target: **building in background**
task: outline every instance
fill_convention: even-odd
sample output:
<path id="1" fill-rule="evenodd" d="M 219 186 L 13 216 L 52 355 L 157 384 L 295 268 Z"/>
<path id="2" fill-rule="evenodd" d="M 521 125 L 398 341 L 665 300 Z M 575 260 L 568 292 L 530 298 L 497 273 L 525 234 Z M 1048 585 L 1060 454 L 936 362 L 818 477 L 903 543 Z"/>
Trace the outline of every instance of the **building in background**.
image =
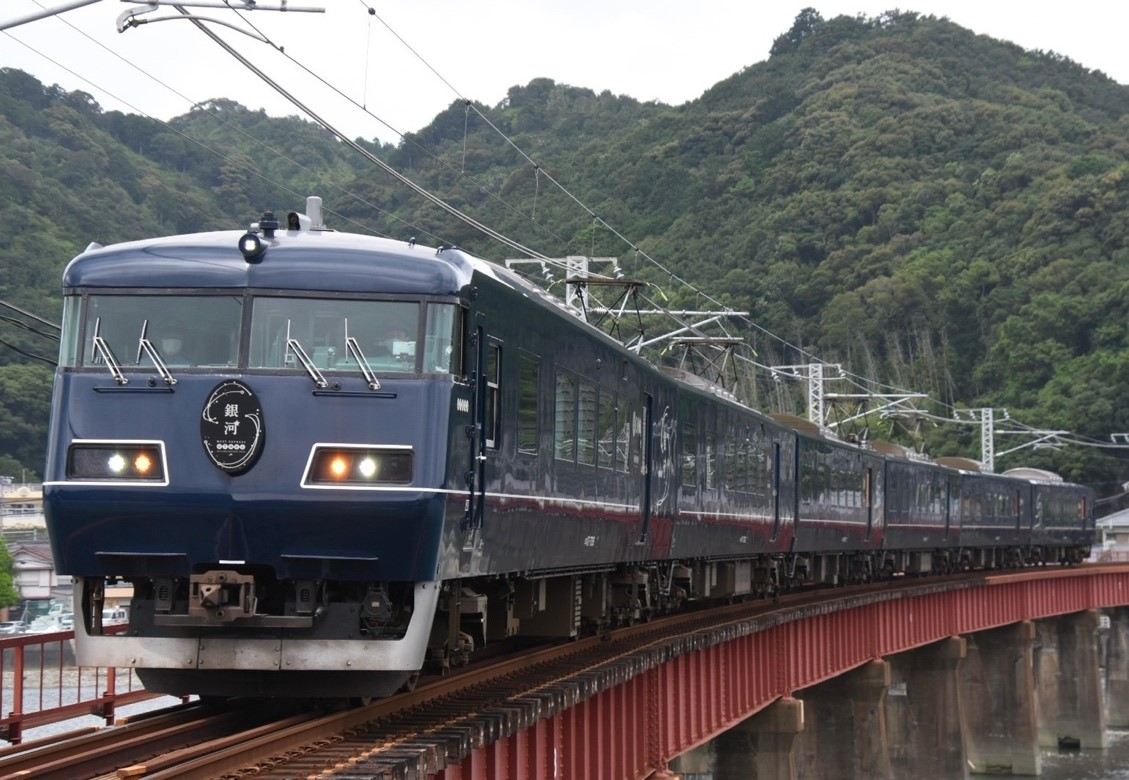
<path id="1" fill-rule="evenodd" d="M 31 528 L 36 527 L 45 528 L 42 488 L 42 484 L 14 484 L 12 477 L 0 477 L 0 525 L 3 529 L 16 528 Z"/>

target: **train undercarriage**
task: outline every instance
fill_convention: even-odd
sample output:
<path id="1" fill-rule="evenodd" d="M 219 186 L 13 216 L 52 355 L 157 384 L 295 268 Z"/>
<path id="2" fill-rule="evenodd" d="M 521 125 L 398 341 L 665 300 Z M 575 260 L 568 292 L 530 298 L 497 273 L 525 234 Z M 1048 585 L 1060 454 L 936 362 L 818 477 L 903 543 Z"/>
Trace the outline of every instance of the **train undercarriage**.
<path id="1" fill-rule="evenodd" d="M 281 696 L 385 696 L 413 685 L 420 672 L 441 674 L 468 663 L 479 649 L 501 642 L 570 640 L 699 605 L 768 598 L 805 587 L 848 585 L 909 576 L 1080 562 L 1086 551 L 1073 547 L 1031 547 L 762 556 L 755 558 L 637 564 L 563 572 L 481 577 L 435 583 L 361 583 L 276 579 L 268 569 L 249 567 L 207 569 L 186 578 L 132 578 L 134 593 L 125 630 L 104 625 L 105 580 L 81 577 L 76 583 L 76 607 L 82 618 L 75 636 L 82 664 L 136 668 L 148 688 L 175 693 Z"/>

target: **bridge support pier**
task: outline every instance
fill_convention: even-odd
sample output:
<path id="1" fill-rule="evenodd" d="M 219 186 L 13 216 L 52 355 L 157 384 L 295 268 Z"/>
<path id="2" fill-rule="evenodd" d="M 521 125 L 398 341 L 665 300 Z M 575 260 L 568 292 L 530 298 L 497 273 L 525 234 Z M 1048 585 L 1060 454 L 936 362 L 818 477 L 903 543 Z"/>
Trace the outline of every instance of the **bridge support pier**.
<path id="1" fill-rule="evenodd" d="M 715 758 L 713 780 L 797 780 L 796 744 L 798 735 L 804 730 L 804 703 L 796 698 L 784 697 L 774 702 L 761 711 L 717 737 L 714 742 Z"/>
<path id="2" fill-rule="evenodd" d="M 1108 705 L 1107 722 L 1110 727 L 1119 728 L 1129 727 L 1129 608 L 1119 607 L 1108 611 L 1110 626 L 1107 638 L 1106 660 L 1107 678 L 1107 701 Z"/>
<path id="3" fill-rule="evenodd" d="M 1037 717 L 1033 665 L 1034 623 L 1025 621 L 970 635 L 966 661 L 960 665 L 961 698 L 966 726 L 966 750 L 971 771 L 975 773 L 1025 775 L 1041 774 L 1041 759 L 1037 739 Z"/>
<path id="4" fill-rule="evenodd" d="M 961 637 L 951 637 L 930 645 L 890 657 L 892 686 L 886 700 L 886 717 L 892 769 L 896 777 L 947 778 L 962 778 L 968 775 L 959 686 L 958 667 L 967 654 L 967 640 Z"/>
<path id="5" fill-rule="evenodd" d="M 1039 650 L 1035 657 L 1036 673 L 1036 688 L 1039 698 L 1039 744 L 1044 747 L 1106 748 L 1107 744 L 1104 713 L 1101 695 L 1100 665 L 1096 635 L 1099 623 L 1098 610 L 1089 610 L 1038 621 Z"/>
<path id="6" fill-rule="evenodd" d="M 799 736 L 799 770 L 801 775 L 812 777 L 863 777 L 878 780 L 891 780 L 892 774 L 886 735 L 885 702 L 891 678 L 890 664 L 882 660 L 873 660 L 839 677 L 801 691 L 808 727 Z"/>

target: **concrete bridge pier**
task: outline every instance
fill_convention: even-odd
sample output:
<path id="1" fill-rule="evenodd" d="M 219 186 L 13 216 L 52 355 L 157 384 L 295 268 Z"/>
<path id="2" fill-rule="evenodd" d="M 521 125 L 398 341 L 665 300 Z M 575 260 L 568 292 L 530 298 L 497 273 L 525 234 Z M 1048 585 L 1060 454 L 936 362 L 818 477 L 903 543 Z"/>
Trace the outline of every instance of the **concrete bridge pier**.
<path id="1" fill-rule="evenodd" d="M 895 776 L 901 778 L 946 778 L 950 780 L 967 777 L 968 773 L 961 705 L 958 669 L 968 650 L 967 640 L 962 637 L 952 637 L 912 651 L 890 656 L 891 684 L 886 700 L 886 719 L 892 769 Z"/>
<path id="2" fill-rule="evenodd" d="M 1106 665 L 1107 723 L 1110 727 L 1119 728 L 1129 727 L 1129 608 L 1120 607 L 1108 610 L 1110 625 L 1107 637 L 1106 654 Z"/>
<path id="3" fill-rule="evenodd" d="M 1039 744 L 1044 747 L 1093 748 L 1104 749 L 1108 743 L 1105 727 L 1105 716 L 1101 695 L 1101 679 L 1098 646 L 1096 639 L 1100 616 L 1097 610 L 1089 610 L 1037 621 L 1038 646 L 1035 656 L 1036 684 L 1040 717 L 1038 734 Z"/>
<path id="4" fill-rule="evenodd" d="M 1035 630 L 1033 622 L 1025 621 L 969 635 L 967 658 L 959 665 L 960 697 L 966 728 L 966 750 L 971 773 L 1035 775 L 1041 774 L 1041 758 L 1037 737 L 1038 712 L 1034 686 L 1033 653 Z"/>
<path id="5" fill-rule="evenodd" d="M 714 780 L 797 780 L 797 738 L 804 729 L 804 702 L 790 697 L 784 697 L 714 739 Z"/>
<path id="6" fill-rule="evenodd" d="M 889 755 L 886 732 L 885 701 L 891 678 L 890 664 L 883 660 L 873 660 L 841 676 L 799 692 L 798 697 L 803 699 L 806 728 L 799 736 L 798 774 L 800 778 L 852 777 L 873 780 L 892 780 L 893 776 Z"/>

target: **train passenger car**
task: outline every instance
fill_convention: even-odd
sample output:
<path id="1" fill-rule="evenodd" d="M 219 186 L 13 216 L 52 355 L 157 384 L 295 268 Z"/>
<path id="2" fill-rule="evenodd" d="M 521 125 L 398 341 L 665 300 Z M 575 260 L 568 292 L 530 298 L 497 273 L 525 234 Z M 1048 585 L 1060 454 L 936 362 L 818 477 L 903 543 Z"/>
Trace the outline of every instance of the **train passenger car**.
<path id="1" fill-rule="evenodd" d="M 1095 536 L 1094 499 L 1092 491 L 1082 486 L 1065 483 L 1059 475 L 1041 469 L 1017 468 L 1004 471 L 1004 476 L 1027 482 L 1028 502 L 1031 513 L 1031 538 L 1025 554 L 1025 562 L 1055 561 L 1065 555 L 1069 562 L 1076 563 L 1086 559 Z"/>
<path id="2" fill-rule="evenodd" d="M 796 435 L 797 487 L 796 550 L 805 555 L 800 564 L 808 578 L 819 582 L 840 583 L 848 581 L 867 581 L 877 576 L 875 552 L 883 548 L 885 531 L 884 506 L 884 461 L 878 453 L 844 442 L 836 441 L 797 429 Z"/>
<path id="3" fill-rule="evenodd" d="M 996 551 L 1029 545 L 1032 523 L 1006 517 L 1007 538 L 995 538 L 983 509 L 998 492 L 1042 519 L 1044 560 L 1056 560 L 1093 530 L 1076 524 L 1064 507 L 1085 498 L 1085 488 L 946 470 L 944 477 L 890 465 L 881 453 L 806 433 L 746 408 L 715 387 L 660 371 L 513 273 L 460 251 L 335 232 L 321 224 L 320 201 L 310 198 L 307 215 L 291 212 L 282 226 L 268 213 L 246 233 L 231 230 L 89 247 L 65 269 L 62 347 L 54 385 L 44 501 L 57 570 L 75 579 L 76 652 L 82 664 L 136 668 L 147 688 L 174 693 L 295 696 L 382 696 L 411 683 L 422 668 L 444 669 L 466 662 L 473 649 L 515 636 L 567 638 L 676 609 L 686 601 L 768 595 L 805 581 L 840 582 L 897 574 L 935 551 L 939 544 L 905 529 L 937 526 L 936 507 L 905 508 L 907 484 L 960 485 L 962 549 L 981 543 Z M 108 631 L 102 617 L 108 581 L 133 585 L 126 632 Z M 977 559 L 994 566 L 1006 556 L 994 551 Z"/>
<path id="4" fill-rule="evenodd" d="M 939 462 L 959 472 L 959 501 L 961 564 L 966 567 L 1014 567 L 1024 564 L 1031 541 L 1033 517 L 1029 485 L 1025 480 L 989 473 L 981 473 L 977 463 L 964 458 L 939 458 Z"/>
<path id="5" fill-rule="evenodd" d="M 888 553 L 883 564 L 891 570 L 914 574 L 951 571 L 959 568 L 960 520 L 960 477 L 958 472 L 924 459 L 913 457 L 904 449 L 883 443 L 881 450 L 886 454 L 885 503 L 885 548 Z"/>

